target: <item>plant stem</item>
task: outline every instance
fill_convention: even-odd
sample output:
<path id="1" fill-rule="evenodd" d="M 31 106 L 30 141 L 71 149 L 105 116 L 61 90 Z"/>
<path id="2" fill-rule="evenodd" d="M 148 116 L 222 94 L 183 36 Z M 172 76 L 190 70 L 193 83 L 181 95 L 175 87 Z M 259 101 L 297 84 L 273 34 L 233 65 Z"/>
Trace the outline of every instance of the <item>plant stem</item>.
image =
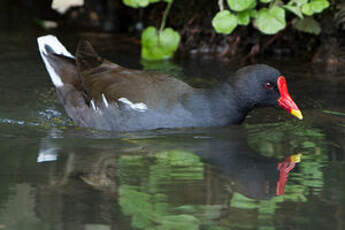
<path id="1" fill-rule="evenodd" d="M 220 11 L 223 11 L 224 9 L 224 7 L 223 0 L 218 0 L 218 3 Z"/>
<path id="2" fill-rule="evenodd" d="M 168 4 L 164 11 L 163 16 L 161 23 L 160 30 L 159 29 L 159 34 L 162 33 L 163 30 L 165 26 L 167 17 L 171 8 L 173 1 L 174 0 L 170 0 L 172 1 L 168 2 Z"/>

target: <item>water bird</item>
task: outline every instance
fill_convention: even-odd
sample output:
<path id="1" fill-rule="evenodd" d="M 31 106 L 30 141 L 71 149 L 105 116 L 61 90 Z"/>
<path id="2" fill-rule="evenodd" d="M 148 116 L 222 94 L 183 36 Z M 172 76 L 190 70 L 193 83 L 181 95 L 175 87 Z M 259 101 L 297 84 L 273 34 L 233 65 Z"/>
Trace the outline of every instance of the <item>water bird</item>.
<path id="1" fill-rule="evenodd" d="M 40 53 L 46 68 L 56 89 L 58 99 L 71 119 L 79 126 L 103 130 L 128 131 L 149 130 L 165 128 L 200 127 L 220 126 L 242 123 L 249 111 L 258 106 L 268 106 L 281 107 L 300 119 L 303 119 L 302 113 L 289 94 L 285 77 L 276 69 L 270 66 L 262 64 L 249 65 L 239 69 L 226 80 L 213 88 L 206 89 L 194 88 L 182 81 L 164 74 L 153 72 L 129 69 L 109 61 L 99 56 L 89 42 L 84 40 L 79 42 L 75 56 L 71 54 L 54 35 L 46 35 L 37 38 Z"/>

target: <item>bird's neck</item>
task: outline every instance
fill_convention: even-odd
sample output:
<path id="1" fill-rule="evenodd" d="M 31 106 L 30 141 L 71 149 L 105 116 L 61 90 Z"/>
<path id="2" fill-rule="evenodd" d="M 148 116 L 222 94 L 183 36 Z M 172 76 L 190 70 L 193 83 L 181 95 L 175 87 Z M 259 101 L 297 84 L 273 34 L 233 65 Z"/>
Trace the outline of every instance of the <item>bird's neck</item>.
<path id="1" fill-rule="evenodd" d="M 245 101 L 241 92 L 234 87 L 225 82 L 217 86 L 210 90 L 210 99 L 215 107 L 214 108 L 215 112 L 223 116 L 227 116 L 229 120 L 228 123 L 242 123 L 248 113 L 254 108 L 254 104 L 249 101 Z"/>

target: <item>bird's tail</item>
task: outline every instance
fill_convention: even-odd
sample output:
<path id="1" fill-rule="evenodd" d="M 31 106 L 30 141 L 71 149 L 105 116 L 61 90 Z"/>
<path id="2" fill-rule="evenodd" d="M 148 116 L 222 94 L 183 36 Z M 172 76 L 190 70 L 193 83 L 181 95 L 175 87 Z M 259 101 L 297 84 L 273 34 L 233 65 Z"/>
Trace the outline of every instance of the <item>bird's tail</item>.
<path id="1" fill-rule="evenodd" d="M 55 87 L 59 100 L 72 120 L 81 126 L 87 126 L 87 118 L 85 115 L 89 111 L 89 107 L 86 102 L 82 84 L 78 72 L 75 58 L 59 41 L 55 36 L 49 35 L 37 38 L 40 53 L 46 68 Z"/>
<path id="2" fill-rule="evenodd" d="M 76 66 L 75 58 L 60 42 L 55 36 L 51 35 L 48 35 L 37 38 L 40 53 L 46 68 L 48 72 L 55 87 L 61 87 L 67 83 L 75 84 L 75 83 L 79 82 Z"/>

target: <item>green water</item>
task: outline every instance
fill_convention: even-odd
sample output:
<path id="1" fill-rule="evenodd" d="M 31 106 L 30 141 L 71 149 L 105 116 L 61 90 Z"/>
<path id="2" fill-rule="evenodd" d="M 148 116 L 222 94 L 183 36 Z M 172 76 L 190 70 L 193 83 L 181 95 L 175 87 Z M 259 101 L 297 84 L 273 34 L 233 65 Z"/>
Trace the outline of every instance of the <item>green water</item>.
<path id="1" fill-rule="evenodd" d="M 119 229 L 123 230 L 136 229 L 189 230 L 200 229 L 211 230 L 234 229 L 344 229 L 345 209 L 345 143 L 344 139 L 345 129 L 345 69 L 328 69 L 292 61 L 270 60 L 271 64 L 278 68 L 286 75 L 291 94 L 303 112 L 305 120 L 299 121 L 282 110 L 262 108 L 254 110 L 243 125 L 219 128 L 163 130 L 129 133 L 106 132 L 74 127 L 58 103 L 47 73 L 42 64 L 36 47 L 35 34 L 15 34 L 1 37 L 0 46 L 2 51 L 0 69 L 0 149 L 2 158 L 0 162 L 0 229 L 81 229 L 94 230 Z M 146 69 L 156 69 L 186 80 L 197 86 L 212 84 L 237 68 L 233 64 L 210 58 L 192 57 L 174 63 L 154 64 L 142 63 Z M 123 38 L 105 36 L 81 35 L 92 41 L 101 53 L 122 65 L 139 68 L 138 50 Z M 279 178 L 278 164 L 293 154 L 302 154 L 301 160 L 288 174 L 283 194 L 277 197 L 277 185 Z M 68 47 L 74 48 L 79 35 L 70 35 L 63 38 Z"/>

